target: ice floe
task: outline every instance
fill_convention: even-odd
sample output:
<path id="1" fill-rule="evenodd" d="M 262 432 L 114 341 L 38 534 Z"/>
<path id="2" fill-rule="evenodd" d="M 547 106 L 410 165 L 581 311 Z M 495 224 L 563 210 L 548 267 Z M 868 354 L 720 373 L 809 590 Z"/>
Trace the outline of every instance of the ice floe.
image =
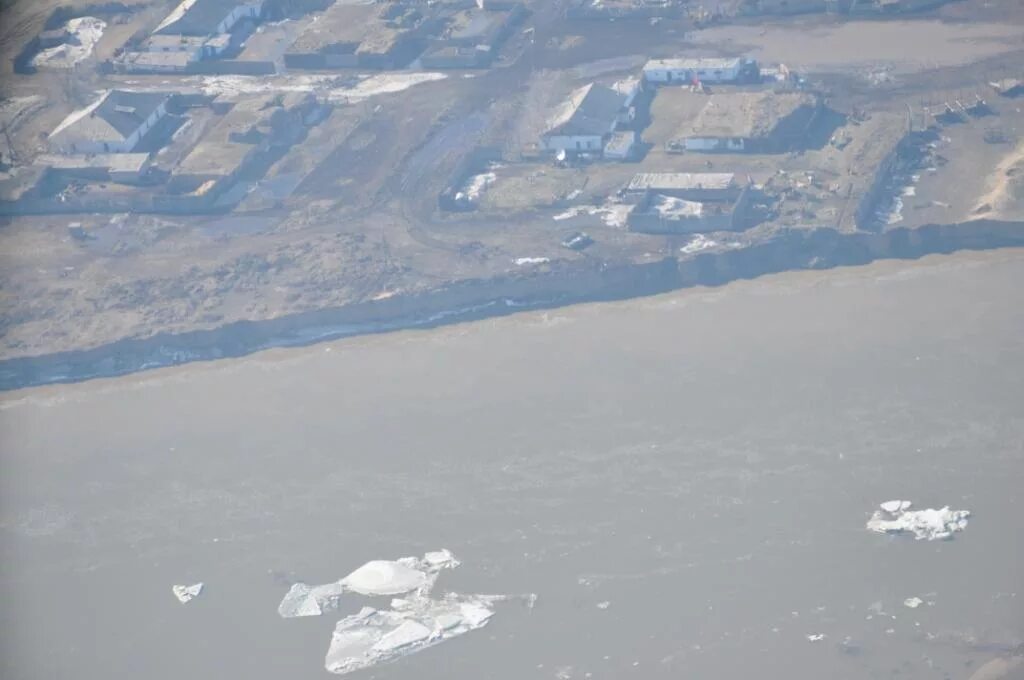
<path id="1" fill-rule="evenodd" d="M 917 540 L 943 540 L 952 538 L 953 534 L 966 528 L 970 514 L 969 510 L 952 510 L 947 506 L 937 509 L 910 510 L 912 502 L 903 500 L 895 500 L 882 503 L 867 522 L 866 529 L 881 533 L 912 533 Z"/>
<path id="2" fill-rule="evenodd" d="M 904 600 L 903 604 L 907 607 L 913 609 L 918 607 L 925 602 L 921 598 L 914 596 L 916 597 L 910 597 Z"/>
<path id="3" fill-rule="evenodd" d="M 192 585 L 176 585 L 172 586 L 172 591 L 176 598 L 183 604 L 187 604 L 201 594 L 204 584 L 200 582 Z"/>
<path id="4" fill-rule="evenodd" d="M 337 607 L 343 595 L 347 593 L 368 596 L 402 595 L 391 599 L 389 610 L 367 606 L 337 622 L 325 659 L 325 669 L 337 675 L 367 668 L 426 648 L 484 626 L 494 614 L 493 604 L 511 598 L 499 595 L 460 595 L 453 592 L 434 598 L 430 594 L 440 572 L 457 567 L 460 563 L 449 550 L 426 552 L 422 558 L 406 557 L 395 560 L 374 560 L 366 563 L 337 582 L 316 586 L 300 583 L 293 584 L 279 605 L 278 612 L 284 618 L 320 615 Z M 523 599 L 531 608 L 536 597 L 531 594 Z"/>

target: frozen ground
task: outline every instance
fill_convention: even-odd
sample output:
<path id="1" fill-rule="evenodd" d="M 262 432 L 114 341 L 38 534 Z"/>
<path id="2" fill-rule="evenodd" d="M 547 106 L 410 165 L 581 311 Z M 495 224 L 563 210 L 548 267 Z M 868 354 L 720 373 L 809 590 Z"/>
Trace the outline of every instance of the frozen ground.
<path id="1" fill-rule="evenodd" d="M 1009 652 L 1024 637 L 1024 509 L 1020 508 L 1024 475 L 1024 306 L 1021 298 L 1024 252 L 1010 250 L 769 277 L 719 288 L 512 316 L 433 330 L 370 337 L 116 379 L 4 394 L 0 403 L 0 548 L 2 552 L 0 677 L 11 680 L 72 677 L 84 680 L 237 677 L 259 680 L 327 678 L 323 657 L 339 619 L 358 614 L 365 598 L 343 599 L 336 614 L 284 620 L 276 612 L 283 595 L 294 582 L 331 583 L 367 560 L 449 547 L 464 564 L 442 575 L 445 592 L 538 593 L 536 608 L 504 603 L 484 629 L 373 669 L 377 680 L 540 679 L 967 679 L 985 663 Z M 915 508 L 971 509 L 970 526 L 946 542 L 866 531 L 872 511 L 888 499 L 913 499 Z M 205 582 L 202 595 L 184 607 L 168 593 L 171 584 Z M 423 630 L 406 625 L 401 639 L 419 640 Z M 367 606 L 394 609 L 388 595 Z"/>

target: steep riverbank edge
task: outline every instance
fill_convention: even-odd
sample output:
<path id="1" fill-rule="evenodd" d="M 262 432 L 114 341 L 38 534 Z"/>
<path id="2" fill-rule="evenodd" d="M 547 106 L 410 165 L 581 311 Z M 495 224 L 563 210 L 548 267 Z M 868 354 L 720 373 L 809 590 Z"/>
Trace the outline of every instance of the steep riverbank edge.
<path id="1" fill-rule="evenodd" d="M 696 286 L 713 286 L 774 273 L 866 264 L 879 259 L 909 259 L 964 250 L 981 250 L 1024 245 L 1024 221 L 979 220 L 963 223 L 894 229 L 883 233 L 840 233 L 832 229 L 790 230 L 768 240 L 743 248 L 702 253 L 685 259 L 667 257 L 650 262 L 615 265 L 568 265 L 543 273 L 456 282 L 441 289 L 336 307 L 290 314 L 267 320 L 233 322 L 214 329 L 159 334 L 146 338 L 121 340 L 90 349 L 0 360 L 0 391 L 57 383 L 76 382 L 191 362 L 242 356 L 273 347 L 299 346 L 342 337 L 438 325 L 507 314 L 526 309 L 551 308 L 575 303 L 632 298 Z"/>

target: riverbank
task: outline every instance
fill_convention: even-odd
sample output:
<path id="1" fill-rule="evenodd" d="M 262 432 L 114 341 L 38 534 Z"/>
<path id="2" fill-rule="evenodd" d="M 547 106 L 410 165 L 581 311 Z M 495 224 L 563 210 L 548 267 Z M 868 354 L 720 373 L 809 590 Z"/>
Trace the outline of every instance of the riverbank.
<path id="1" fill-rule="evenodd" d="M 666 257 L 649 262 L 595 267 L 568 266 L 537 275 L 464 281 L 424 293 L 401 295 L 344 306 L 286 315 L 267 320 L 234 322 L 212 329 L 121 340 L 90 349 L 0 360 L 0 391 L 115 376 L 191 362 L 242 356 L 273 347 L 300 346 L 342 337 L 440 325 L 508 314 L 524 309 L 550 308 L 576 303 L 631 298 L 696 286 L 719 286 L 731 281 L 787 271 L 861 265 L 880 259 L 909 259 L 964 250 L 981 250 L 1024 245 L 1024 223 L 1016 221 L 981 220 L 962 223 L 895 229 L 881 233 L 841 233 L 831 229 L 789 230 L 768 241 L 742 248 L 703 252 L 691 257 Z"/>

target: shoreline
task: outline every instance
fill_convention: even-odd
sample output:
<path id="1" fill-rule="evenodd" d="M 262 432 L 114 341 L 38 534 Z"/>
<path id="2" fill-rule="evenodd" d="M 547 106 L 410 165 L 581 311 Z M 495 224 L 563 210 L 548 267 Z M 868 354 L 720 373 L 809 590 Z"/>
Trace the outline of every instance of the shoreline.
<path id="1" fill-rule="evenodd" d="M 1024 245 L 1024 222 L 986 219 L 953 224 L 894 229 L 883 233 L 841 233 L 829 228 L 788 231 L 771 240 L 740 249 L 703 253 L 684 259 L 671 256 L 650 262 L 583 268 L 575 266 L 530 276 L 461 281 L 437 290 L 336 307 L 289 314 L 266 320 L 233 322 L 213 329 L 176 333 L 163 333 L 141 339 L 124 339 L 93 348 L 0 360 L 0 391 L 126 375 L 142 371 L 194 362 L 240 357 L 267 349 L 303 346 L 346 337 L 439 326 L 511 314 L 530 309 L 549 309 L 573 304 L 635 298 L 699 286 L 716 286 L 769 274 L 862 265 L 884 259 L 912 259 L 967 250 L 987 250 Z"/>

